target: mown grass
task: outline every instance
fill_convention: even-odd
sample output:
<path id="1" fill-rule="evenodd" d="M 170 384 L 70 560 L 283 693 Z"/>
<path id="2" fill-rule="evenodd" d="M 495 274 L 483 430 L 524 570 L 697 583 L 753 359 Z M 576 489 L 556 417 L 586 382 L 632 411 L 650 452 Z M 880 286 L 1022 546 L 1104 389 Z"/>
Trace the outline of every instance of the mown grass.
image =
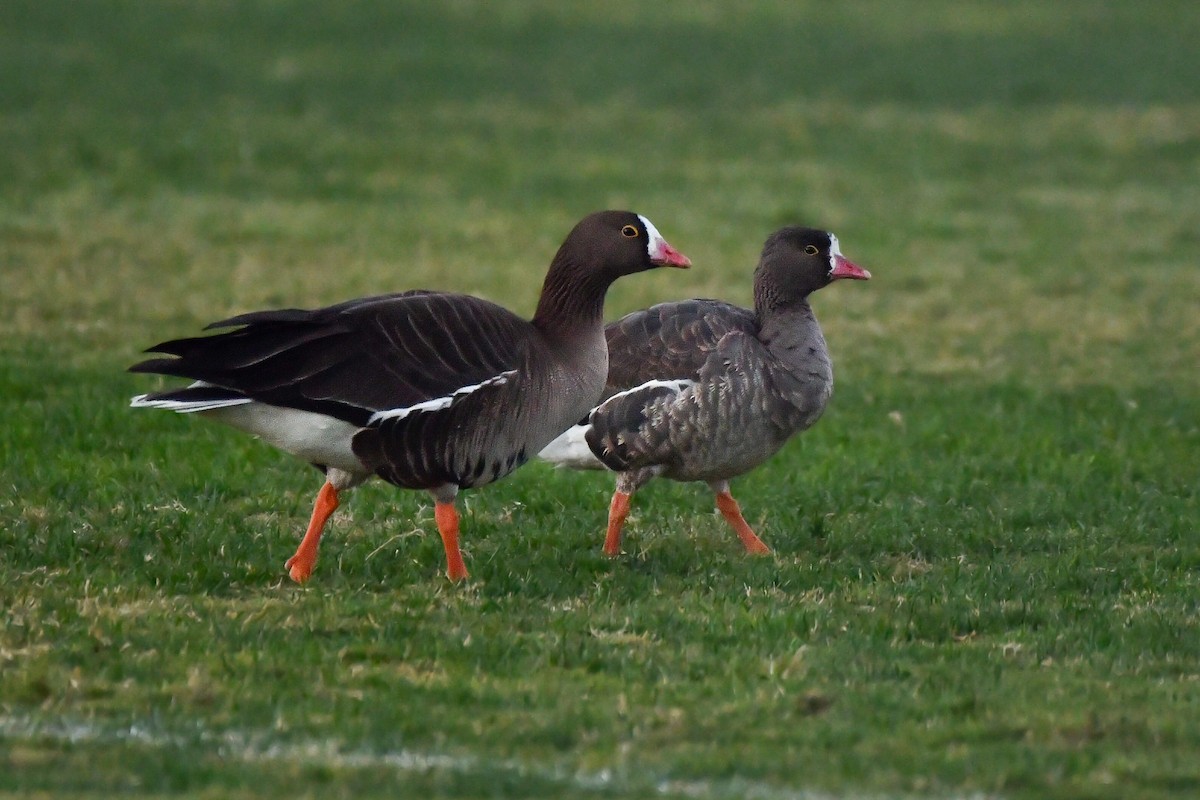
<path id="1" fill-rule="evenodd" d="M 1177 797 L 1200 792 L 1200 503 L 1200 270 L 1199 15 L 1187 3 L 778 3 L 731 11 L 718 4 L 307 4 L 10 2 L 0 9 L 0 454 L 0 794 L 193 796 L 840 796 Z M 838 391 L 825 419 L 734 490 L 775 556 L 745 559 L 701 487 L 655 484 L 637 496 L 620 560 L 598 552 L 610 480 L 534 466 L 464 501 L 464 546 L 472 582 L 448 586 L 427 497 L 372 484 L 357 490 L 336 517 L 313 582 L 301 590 L 282 577 L 319 480 L 315 472 L 228 430 L 124 406 L 154 381 L 122 372 L 142 347 L 237 311 L 424 286 L 479 292 L 528 314 L 546 262 L 577 216 L 613 205 L 640 210 L 697 263 L 692 272 L 635 276 L 614 287 L 610 315 L 680 295 L 748 300 L 756 251 L 771 228 L 796 220 L 831 227 L 874 281 L 824 290 L 815 301 L 838 365 Z"/>

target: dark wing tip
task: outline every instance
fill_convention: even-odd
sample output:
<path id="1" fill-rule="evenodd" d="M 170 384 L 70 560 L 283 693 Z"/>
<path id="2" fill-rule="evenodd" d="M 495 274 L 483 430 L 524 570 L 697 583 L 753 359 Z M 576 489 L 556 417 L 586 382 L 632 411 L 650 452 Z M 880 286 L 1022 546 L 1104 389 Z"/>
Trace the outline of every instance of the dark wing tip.
<path id="1" fill-rule="evenodd" d="M 164 341 L 147 348 L 142 352 L 147 353 L 158 353 L 179 356 L 184 355 L 185 349 L 195 341 L 195 338 L 189 337 Z"/>
<path id="2" fill-rule="evenodd" d="M 170 370 L 172 365 L 176 363 L 178 359 L 170 358 L 156 358 L 144 360 L 128 367 L 127 371 L 131 373 L 172 374 Z M 152 349 L 144 352 L 157 352 Z"/>

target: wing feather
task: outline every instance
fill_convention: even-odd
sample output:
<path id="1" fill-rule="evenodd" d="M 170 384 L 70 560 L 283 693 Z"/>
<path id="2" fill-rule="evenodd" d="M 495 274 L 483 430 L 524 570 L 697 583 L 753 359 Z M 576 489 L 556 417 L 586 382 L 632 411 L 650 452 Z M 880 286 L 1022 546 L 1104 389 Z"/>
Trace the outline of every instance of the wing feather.
<path id="1" fill-rule="evenodd" d="M 605 397 L 654 380 L 697 379 L 701 370 L 724 336 L 732 331 L 756 335 L 760 329 L 752 311 L 720 301 L 696 299 L 660 304 L 628 315 L 606 327 L 610 364 Z"/>
<path id="2" fill-rule="evenodd" d="M 452 394 L 461 387 L 479 383 L 520 365 L 521 354 L 533 327 L 528 322 L 493 303 L 473 297 L 417 290 L 356 300 L 316 310 L 289 309 L 241 314 L 208 327 L 237 327 L 225 333 L 163 342 L 148 350 L 176 357 L 149 359 L 131 367 L 131 371 L 156 373 L 193 379 L 270 404 L 327 414 L 363 426 L 374 412 L 408 406 Z"/>

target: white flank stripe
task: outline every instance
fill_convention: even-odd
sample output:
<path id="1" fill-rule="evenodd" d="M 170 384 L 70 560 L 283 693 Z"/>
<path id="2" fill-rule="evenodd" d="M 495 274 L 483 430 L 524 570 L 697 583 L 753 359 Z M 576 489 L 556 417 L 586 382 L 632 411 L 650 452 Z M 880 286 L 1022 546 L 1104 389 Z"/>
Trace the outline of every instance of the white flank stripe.
<path id="1" fill-rule="evenodd" d="M 656 380 L 648 381 L 640 385 L 613 395 L 598 407 L 602 407 L 619 398 L 648 389 L 657 388 L 667 388 L 672 389 L 676 394 L 681 393 L 696 382 L 689 379 L 665 380 Z"/>
<path id="2" fill-rule="evenodd" d="M 440 410 L 452 405 L 456 399 L 488 386 L 506 383 L 510 377 L 516 374 L 518 370 L 510 370 L 477 384 L 463 387 L 456 390 L 450 395 L 429 400 L 407 407 L 399 408 L 376 412 L 368 420 L 369 425 L 388 420 L 401 420 L 412 414 Z"/>
<path id="3" fill-rule="evenodd" d="M 548 782 L 579 792 L 641 796 L 670 795 L 706 800 L 883 800 L 919 797 L 909 791 L 901 795 L 874 793 L 837 794 L 737 777 L 726 779 L 665 779 L 651 771 L 636 771 L 623 767 L 584 771 L 569 761 L 554 763 L 501 759 L 404 749 L 389 751 L 346 750 L 335 740 L 312 740 L 289 743 L 276 741 L 270 732 L 210 731 L 197 726 L 173 733 L 153 724 L 132 723 L 127 727 L 102 727 L 93 723 L 0 716 L 0 738 L 16 741 L 56 742 L 73 745 L 88 744 L 133 744 L 143 747 L 170 748 L 198 748 L 223 759 L 246 763 L 268 763 L 358 769 L 386 769 L 400 775 L 438 770 L 458 774 L 492 776 L 503 774 Z M 926 794 L 930 800 L 982 800 L 996 795 Z"/>

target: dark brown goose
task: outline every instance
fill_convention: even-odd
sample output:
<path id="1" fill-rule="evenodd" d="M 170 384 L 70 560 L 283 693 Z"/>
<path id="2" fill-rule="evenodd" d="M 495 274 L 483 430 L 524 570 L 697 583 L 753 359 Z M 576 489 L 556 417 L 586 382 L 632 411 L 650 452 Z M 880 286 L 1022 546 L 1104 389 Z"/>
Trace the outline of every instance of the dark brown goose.
<path id="1" fill-rule="evenodd" d="M 326 479 L 317 497 L 308 530 L 286 567 L 294 581 L 305 582 L 312 573 L 324 524 L 339 504 L 339 493 L 375 475 L 400 487 L 430 491 L 435 500 L 435 519 L 445 547 L 448 577 L 457 581 L 468 575 L 459 548 L 455 497 L 460 489 L 480 487 L 506 476 L 583 415 L 600 399 L 608 366 L 601 313 L 607 288 L 618 277 L 660 266 L 689 267 L 690 261 L 666 242 L 645 216 L 608 210 L 585 217 L 570 233 L 551 262 L 533 320 L 527 321 L 493 303 L 470 296 L 418 290 L 355 300 L 315 310 L 280 310 L 249 313 L 211 324 L 209 328 L 236 327 L 222 334 L 164 342 L 147 350 L 172 356 L 138 362 L 130 371 L 193 378 L 191 386 L 134 397 L 131 405 L 199 414 L 248 432 L 323 469 Z"/>
<path id="2" fill-rule="evenodd" d="M 604 394 L 608 399 L 592 411 L 586 423 L 568 430 L 541 452 L 539 457 L 570 468 L 606 468 L 619 472 L 611 504 L 604 550 L 611 555 L 619 554 L 621 533 L 633 493 L 655 477 L 706 482 L 715 494 L 717 506 L 750 553 L 766 553 L 770 550 L 750 529 L 729 489 L 729 480 L 754 468 L 778 451 L 791 436 L 811 426 L 821 415 L 832 392 L 832 367 L 826 343 L 808 300 L 810 294 L 838 279 L 869 279 L 871 275 L 842 256 L 837 238 L 826 231 L 787 226 L 768 237 L 754 276 L 754 311 L 718 301 L 698 299 L 662 304 L 630 314 L 606 327 L 610 368 Z"/>

